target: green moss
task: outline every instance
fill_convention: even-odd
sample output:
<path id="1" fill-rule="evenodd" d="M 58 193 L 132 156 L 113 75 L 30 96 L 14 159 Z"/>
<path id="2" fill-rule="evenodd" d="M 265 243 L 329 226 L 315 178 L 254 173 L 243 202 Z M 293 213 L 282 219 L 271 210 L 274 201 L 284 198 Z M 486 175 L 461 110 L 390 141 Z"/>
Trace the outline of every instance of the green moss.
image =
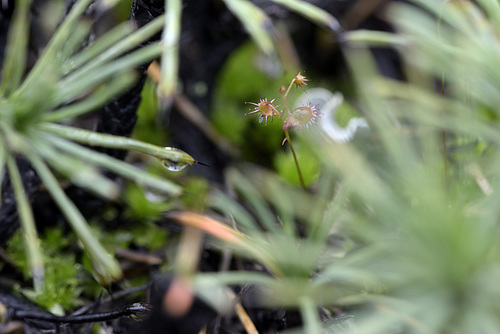
<path id="1" fill-rule="evenodd" d="M 132 219 L 137 220 L 154 220 L 159 218 L 164 211 L 171 209 L 173 203 L 169 203 L 166 198 L 156 194 L 134 183 L 127 183 L 126 190 L 124 196 L 125 203 L 127 207 L 126 211 L 126 215 Z"/>
<path id="2" fill-rule="evenodd" d="M 18 288 L 18 292 L 42 307 L 61 315 L 63 310 L 70 310 L 82 303 L 79 297 L 82 292 L 82 285 L 78 275 L 83 271 L 81 265 L 76 262 L 74 253 L 68 252 L 67 248 L 76 241 L 72 233 L 63 233 L 62 228 L 50 228 L 45 231 L 45 237 L 41 243 L 45 267 L 45 284 L 44 289 L 39 294 L 30 288 Z M 21 233 L 17 232 L 11 239 L 7 248 L 7 252 L 16 265 L 22 268 L 25 277 L 29 277 L 29 272 L 24 251 L 24 246 Z"/>
<path id="3" fill-rule="evenodd" d="M 276 98 L 276 104 L 279 104 L 279 87 L 287 83 L 281 78 L 272 78 L 262 72 L 254 65 L 259 54 L 259 50 L 250 42 L 245 44 L 232 54 L 217 80 L 211 119 L 213 124 L 220 133 L 238 147 L 244 147 L 243 152 L 247 152 L 246 144 L 260 138 L 262 142 L 257 145 L 263 145 L 268 148 L 275 147 L 277 142 L 269 139 L 273 137 L 275 132 L 270 123 L 267 127 L 255 122 L 256 118 L 252 115 L 245 116 L 251 106 L 244 102 L 256 102 L 265 97 L 269 100 Z M 274 126 L 280 126 L 276 120 Z"/>

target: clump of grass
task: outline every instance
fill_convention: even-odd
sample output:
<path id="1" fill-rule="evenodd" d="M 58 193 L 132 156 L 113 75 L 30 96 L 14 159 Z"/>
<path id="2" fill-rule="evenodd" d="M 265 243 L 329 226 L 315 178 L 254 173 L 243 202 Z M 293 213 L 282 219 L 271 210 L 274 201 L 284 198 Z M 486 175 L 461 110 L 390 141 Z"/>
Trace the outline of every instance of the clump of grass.
<path id="1" fill-rule="evenodd" d="M 7 170 L 14 191 L 35 291 L 41 293 L 44 289 L 43 257 L 41 252 L 31 206 L 24 191 L 17 160 L 26 158 L 74 230 L 92 263 L 96 277 L 104 286 L 121 277 L 121 270 L 118 264 L 90 231 L 84 218 L 64 192 L 55 175 L 61 175 L 74 184 L 109 199 L 116 199 L 120 192 L 119 187 L 101 173 L 100 168 L 104 168 L 124 177 L 171 195 L 179 195 L 182 189 L 173 183 L 121 161 L 83 146 L 98 146 L 128 150 L 134 150 L 151 155 L 168 164 L 183 166 L 193 164 L 194 159 L 182 151 L 152 145 L 131 139 L 98 133 L 65 125 L 70 120 L 90 112 L 101 106 L 135 82 L 133 67 L 147 62 L 159 56 L 162 49 L 160 45 L 154 44 L 132 51 L 137 45 L 157 33 L 163 26 L 162 16 L 139 30 L 130 23 L 122 24 L 87 47 L 83 47 L 91 30 L 91 23 L 79 18 L 92 1 L 82 0 L 76 2 L 67 16 L 57 29 L 32 69 L 25 73 L 29 25 L 29 1 L 17 1 L 12 24 L 9 30 L 9 41 L 2 71 L 0 94 L 0 176 Z"/>

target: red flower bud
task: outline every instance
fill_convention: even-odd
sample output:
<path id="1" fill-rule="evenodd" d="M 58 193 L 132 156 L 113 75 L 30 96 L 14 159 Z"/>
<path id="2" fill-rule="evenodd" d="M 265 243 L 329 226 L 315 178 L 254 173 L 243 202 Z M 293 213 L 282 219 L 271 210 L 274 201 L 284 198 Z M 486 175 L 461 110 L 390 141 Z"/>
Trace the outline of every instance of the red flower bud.
<path id="1" fill-rule="evenodd" d="M 300 72 L 294 77 L 293 82 L 296 86 L 297 87 L 307 86 L 307 83 L 305 82 L 309 81 L 305 76 L 301 75 L 301 72 Z"/>

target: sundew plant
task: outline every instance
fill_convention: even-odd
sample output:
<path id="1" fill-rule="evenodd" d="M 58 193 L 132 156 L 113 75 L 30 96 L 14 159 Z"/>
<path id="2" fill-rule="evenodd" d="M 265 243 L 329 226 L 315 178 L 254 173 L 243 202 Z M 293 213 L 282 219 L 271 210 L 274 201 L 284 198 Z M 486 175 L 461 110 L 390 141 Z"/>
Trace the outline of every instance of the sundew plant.
<path id="1" fill-rule="evenodd" d="M 500 308 L 497 303 L 500 293 L 499 195 L 498 175 L 500 134 L 498 111 L 500 79 L 500 4 L 495 1 L 447 1 L 419 0 L 412 3 L 391 5 L 387 16 L 395 25 L 397 33 L 359 31 L 345 34 L 342 47 L 357 87 L 356 104 L 370 124 L 369 135 L 350 143 L 340 143 L 323 136 L 320 129 L 302 132 L 301 142 L 314 152 L 324 168 L 316 187 L 307 192 L 287 185 L 271 173 L 245 167 L 234 168 L 226 175 L 239 201 L 218 192 L 212 196 L 212 208 L 237 228 L 209 232 L 233 245 L 233 252 L 261 263 L 266 269 L 262 271 L 240 271 L 195 275 L 194 284 L 202 294 L 208 287 L 253 283 L 262 291 L 261 301 L 270 307 L 277 306 L 300 310 L 304 324 L 303 333 L 498 333 L 500 329 Z M 406 82 L 395 82 L 380 75 L 368 49 L 370 45 L 394 47 L 402 58 Z M 177 220 L 193 225 L 203 222 L 218 226 L 211 218 L 186 213 L 177 215 Z"/>
<path id="2" fill-rule="evenodd" d="M 252 110 L 245 115 L 257 114 L 259 123 L 265 122 L 267 126 L 267 121 L 275 116 L 281 121 L 285 137 L 282 143 L 282 147 L 287 142 L 290 147 L 294 160 L 301 186 L 306 189 L 301 170 L 298 162 L 296 153 L 292 143 L 289 131 L 293 129 L 299 129 L 304 126 L 307 127 L 316 120 L 320 113 L 316 110 L 318 106 L 310 103 L 305 104 L 292 110 L 288 107 L 287 100 L 291 89 L 294 85 L 302 88 L 307 85 L 308 79 L 299 72 L 290 82 L 287 89 L 284 85 L 280 89 L 280 93 L 283 106 L 282 108 L 274 103 L 275 99 L 269 100 L 265 98 L 260 99 L 258 103 L 248 102 L 247 103 L 255 106 Z"/>

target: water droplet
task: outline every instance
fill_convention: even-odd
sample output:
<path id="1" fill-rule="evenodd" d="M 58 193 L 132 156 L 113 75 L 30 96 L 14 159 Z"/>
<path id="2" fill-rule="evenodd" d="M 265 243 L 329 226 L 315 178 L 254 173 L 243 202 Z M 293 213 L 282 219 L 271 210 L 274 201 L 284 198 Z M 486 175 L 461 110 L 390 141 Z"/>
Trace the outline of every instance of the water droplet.
<path id="1" fill-rule="evenodd" d="M 163 159 L 161 160 L 165 168 L 166 168 L 171 171 L 180 171 L 193 164 L 183 161 L 177 161 L 170 159 Z"/>
<path id="2" fill-rule="evenodd" d="M 162 156 L 164 157 L 158 157 L 166 168 L 171 171 L 180 171 L 189 166 L 190 166 L 197 162 L 189 155 L 185 152 L 177 148 L 165 147 L 165 151 L 171 152 Z"/>

